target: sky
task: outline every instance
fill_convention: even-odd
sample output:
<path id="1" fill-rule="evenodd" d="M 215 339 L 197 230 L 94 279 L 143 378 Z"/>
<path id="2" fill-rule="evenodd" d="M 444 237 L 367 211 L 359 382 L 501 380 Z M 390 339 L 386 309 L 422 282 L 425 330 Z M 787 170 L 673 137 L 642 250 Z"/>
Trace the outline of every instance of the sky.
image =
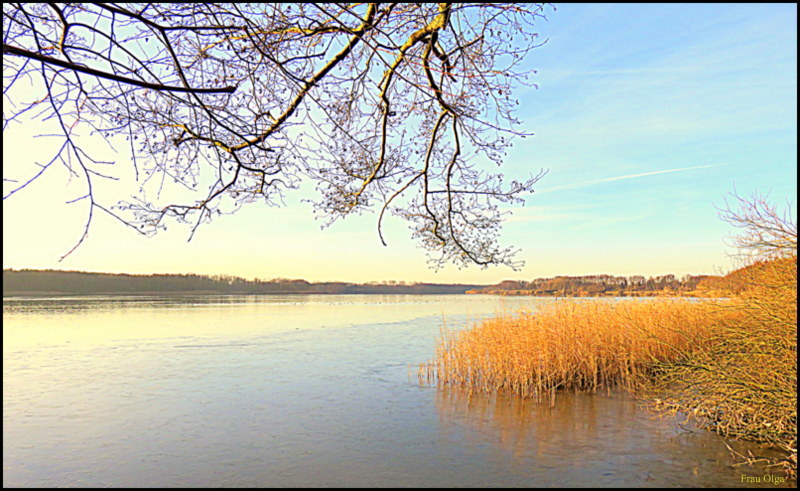
<path id="1" fill-rule="evenodd" d="M 323 229 L 301 194 L 289 195 L 283 208 L 250 205 L 201 227 L 189 243 L 189 228 L 175 226 L 151 238 L 142 237 L 108 216 L 96 215 L 87 240 L 63 261 L 58 261 L 82 235 L 87 211 L 84 203 L 66 203 L 81 195 L 80 186 L 62 167 L 49 168 L 35 184 L 3 200 L 3 267 L 135 273 L 229 274 L 246 278 L 301 278 L 311 281 L 407 281 L 490 284 L 509 279 L 527 280 L 556 275 L 721 274 L 735 267 L 729 238 L 735 230 L 717 216 L 727 195 L 735 190 L 739 195 L 766 194 L 779 209 L 789 205 L 796 222 L 797 186 L 797 4 L 693 4 L 605 5 L 557 4 L 536 27 L 547 43 L 529 54 L 525 66 L 536 69 L 536 87 L 517 91 L 520 107 L 517 117 L 534 136 L 516 142 L 500 171 L 520 179 L 543 168 L 549 170 L 522 207 L 514 207 L 502 230 L 501 245 L 517 246 L 526 265 L 517 272 L 507 267 L 430 269 L 404 223 L 390 219 L 383 224 L 388 246 L 382 246 L 376 230 L 377 214 L 350 217 Z M 30 126 L 3 134 L 3 177 L 22 168 L 31 176 L 48 145 L 34 136 L 38 128 Z"/>

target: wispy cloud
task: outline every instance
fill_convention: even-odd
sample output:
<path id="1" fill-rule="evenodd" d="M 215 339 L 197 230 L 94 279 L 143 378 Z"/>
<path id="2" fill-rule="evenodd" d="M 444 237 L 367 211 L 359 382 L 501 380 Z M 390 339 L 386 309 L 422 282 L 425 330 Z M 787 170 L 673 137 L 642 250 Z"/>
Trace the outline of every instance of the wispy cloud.
<path id="1" fill-rule="evenodd" d="M 554 221 L 559 222 L 575 220 L 586 216 L 591 208 L 590 204 L 580 206 L 527 206 L 523 208 L 515 207 L 506 207 L 500 211 L 513 213 L 504 220 L 508 223 L 517 222 L 523 222 L 527 223 L 534 222 L 549 222 Z"/>
<path id="2" fill-rule="evenodd" d="M 563 185 L 537 190 L 539 193 L 543 193 L 580 188 L 610 182 L 637 178 L 662 174 L 681 172 L 720 166 L 724 164 L 711 164 L 705 165 L 672 169 L 625 175 L 598 179 Z"/>

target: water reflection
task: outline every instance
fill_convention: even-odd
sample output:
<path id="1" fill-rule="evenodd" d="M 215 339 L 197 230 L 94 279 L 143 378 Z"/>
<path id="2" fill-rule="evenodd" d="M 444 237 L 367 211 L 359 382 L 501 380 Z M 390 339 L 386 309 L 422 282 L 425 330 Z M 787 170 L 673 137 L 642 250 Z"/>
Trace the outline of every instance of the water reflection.
<path id="1" fill-rule="evenodd" d="M 3 330 L 3 351 L 31 346 L 61 346 L 66 345 L 99 346 L 144 340 L 155 341 L 171 338 L 198 338 L 205 339 L 253 336 L 297 330 L 320 329 L 349 325 L 372 325 L 390 322 L 403 322 L 427 316 L 437 316 L 441 319 L 466 316 L 475 319 L 506 311 L 513 311 L 523 307 L 530 308 L 552 300 L 521 297 L 506 300 L 487 296 L 445 295 L 166 295 L 162 296 L 115 296 L 32 298 L 18 297 L 3 298 L 3 323 L 14 327 Z"/>
<path id="2" fill-rule="evenodd" d="M 648 412 L 634 399 L 622 392 L 595 394 L 560 392 L 553 407 L 513 395 L 475 393 L 459 387 L 441 386 L 437 389 L 436 404 L 441 424 L 453 431 L 463 427 L 469 427 L 473 445 L 488 442 L 501 448 L 514 458 L 518 466 L 538 469 L 544 473 L 551 472 L 559 476 L 554 484 L 568 486 L 652 486 L 753 487 L 754 483 L 742 482 L 742 476 L 783 475 L 778 471 L 759 466 L 735 467 L 723 440 L 711 432 L 698 428 L 683 418 L 663 417 Z M 737 451 L 770 456 L 778 455 L 756 444 L 736 441 L 730 443 Z M 762 486 L 776 486 L 771 482 L 761 482 Z M 777 484 L 791 487 L 791 483 Z"/>
<path id="3" fill-rule="evenodd" d="M 561 452 L 564 439 L 583 446 L 599 440 L 598 429 L 598 398 L 565 392 L 557 397 L 557 405 L 551 408 L 548 404 L 537 404 L 533 399 L 501 394 L 490 395 L 472 392 L 456 387 L 442 386 L 437 390 L 436 405 L 443 425 L 464 422 L 473 428 L 476 434 L 496 442 L 518 457 L 524 458 L 550 456 Z M 621 417 L 620 421 L 629 421 L 636 413 L 636 408 L 631 404 L 613 404 L 613 408 L 616 413 L 609 422 Z M 601 414 L 600 418 L 610 418 L 609 414 Z"/>

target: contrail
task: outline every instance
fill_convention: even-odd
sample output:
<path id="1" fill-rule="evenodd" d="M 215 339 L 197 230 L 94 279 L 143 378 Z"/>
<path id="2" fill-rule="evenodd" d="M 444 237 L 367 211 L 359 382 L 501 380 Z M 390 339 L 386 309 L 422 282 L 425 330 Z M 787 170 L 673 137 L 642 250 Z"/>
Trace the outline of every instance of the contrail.
<path id="1" fill-rule="evenodd" d="M 634 174 L 605 178 L 587 181 L 538 190 L 536 191 L 540 193 L 562 190 L 579 188 L 601 183 L 630 179 L 654 175 L 678 172 L 714 167 L 720 166 L 724 164 L 711 164 L 705 165 L 665 170 Z"/>

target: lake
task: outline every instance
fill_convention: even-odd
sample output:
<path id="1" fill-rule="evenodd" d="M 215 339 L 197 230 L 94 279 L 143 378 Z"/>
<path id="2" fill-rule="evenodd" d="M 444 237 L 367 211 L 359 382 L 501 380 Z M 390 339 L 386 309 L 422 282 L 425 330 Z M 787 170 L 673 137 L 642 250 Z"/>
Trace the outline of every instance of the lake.
<path id="1" fill-rule="evenodd" d="M 474 295 L 327 295 L 181 296 L 4 297 L 3 310 L 3 486 L 200 486 L 207 487 L 286 486 L 414 487 L 645 486 L 689 487 L 776 486 L 763 478 L 771 472 L 762 468 L 731 466 L 734 462 L 722 439 L 713 433 L 650 414 L 624 394 L 559 394 L 554 408 L 511 396 L 470 395 L 461 389 L 418 385 L 415 366 L 432 358 L 441 327 L 457 329 L 488 315 L 541 305 L 554 299 Z M 759 445 L 730 441 L 736 450 L 767 454 Z M 742 482 L 755 475 L 762 484 Z"/>

